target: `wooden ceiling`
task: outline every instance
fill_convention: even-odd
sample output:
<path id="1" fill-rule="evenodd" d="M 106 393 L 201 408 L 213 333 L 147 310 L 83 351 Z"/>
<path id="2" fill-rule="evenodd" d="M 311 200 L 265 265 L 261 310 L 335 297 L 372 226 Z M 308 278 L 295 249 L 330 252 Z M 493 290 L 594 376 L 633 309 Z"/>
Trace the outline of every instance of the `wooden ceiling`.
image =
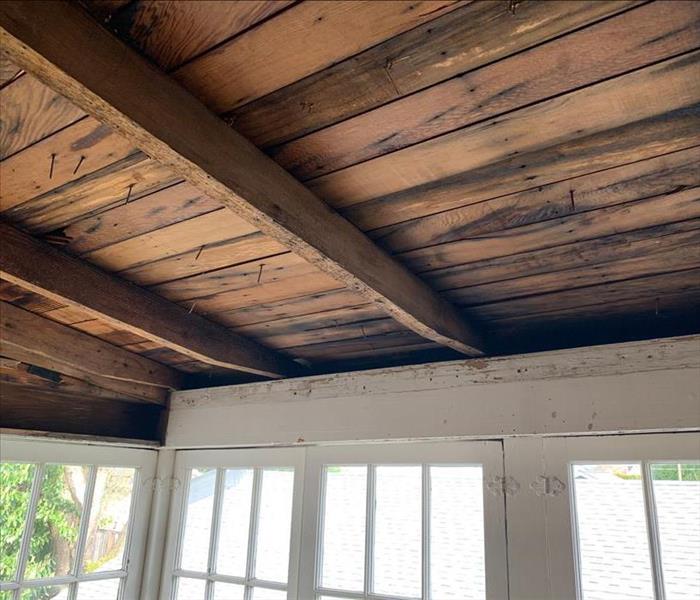
<path id="1" fill-rule="evenodd" d="M 37 373 L 60 372 L 62 391 L 101 395 L 131 399 L 148 392 L 160 403 L 167 388 L 483 355 L 491 355 L 700 331 L 700 3 L 679 1 L 340 1 L 154 2 L 147 0 L 87 0 L 81 4 L 4 2 L 0 8 L 3 58 L 0 73 L 0 197 L 3 321 L 3 379 L 13 386 L 36 384 Z M 56 350 L 66 343 L 82 348 L 86 338 L 154 364 L 159 376 L 106 373 L 104 365 L 72 364 Z M 12 343 L 18 319 L 34 334 Z M 42 337 L 56 336 L 55 351 L 42 348 Z M 125 380 L 137 390 L 122 393 Z"/>

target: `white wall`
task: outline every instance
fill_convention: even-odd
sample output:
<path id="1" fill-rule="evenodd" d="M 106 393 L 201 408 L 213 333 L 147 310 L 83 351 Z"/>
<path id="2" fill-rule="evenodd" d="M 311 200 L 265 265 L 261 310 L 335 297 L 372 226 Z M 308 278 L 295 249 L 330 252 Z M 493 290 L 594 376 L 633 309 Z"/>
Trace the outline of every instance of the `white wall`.
<path id="1" fill-rule="evenodd" d="M 700 335 L 490 359 L 478 359 L 178 392 L 173 394 L 166 443 L 170 447 L 225 447 L 437 438 L 499 437 L 518 435 L 700 430 Z"/>

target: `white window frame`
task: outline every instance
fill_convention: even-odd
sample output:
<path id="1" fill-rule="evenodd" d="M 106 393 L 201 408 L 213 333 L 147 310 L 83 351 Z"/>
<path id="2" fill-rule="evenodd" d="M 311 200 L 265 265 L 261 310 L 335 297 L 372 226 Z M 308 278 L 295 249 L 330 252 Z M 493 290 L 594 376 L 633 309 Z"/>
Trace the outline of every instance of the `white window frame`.
<path id="1" fill-rule="evenodd" d="M 548 476 L 554 476 L 567 485 L 566 493 L 543 497 L 547 517 L 546 530 L 547 542 L 549 547 L 551 598 L 575 598 L 581 600 L 580 571 L 578 560 L 578 535 L 576 529 L 575 501 L 572 474 L 574 464 L 612 464 L 634 462 L 641 463 L 650 557 L 656 600 L 665 600 L 663 585 L 657 523 L 654 511 L 652 482 L 649 473 L 649 465 L 653 463 L 673 462 L 696 462 L 700 460 L 700 436 L 693 433 L 673 434 L 658 434 L 553 438 L 545 438 L 542 444 Z"/>
<path id="2" fill-rule="evenodd" d="M 503 496 L 487 490 L 487 482 L 500 481 L 503 476 L 503 447 L 500 441 L 459 441 L 453 442 L 339 446 L 310 448 L 307 453 L 306 478 L 304 489 L 304 526 L 302 541 L 302 559 L 299 598 L 310 599 L 325 594 L 341 598 L 387 600 L 394 597 L 370 593 L 367 587 L 372 558 L 372 544 L 366 543 L 365 560 L 366 583 L 364 593 L 358 593 L 321 588 L 317 583 L 320 577 L 319 552 L 322 534 L 323 474 L 326 465 L 421 465 L 423 469 L 423 550 L 422 597 L 427 599 L 429 588 L 429 502 L 427 465 L 482 465 L 483 477 L 486 594 L 487 598 L 507 598 L 506 540 L 505 516 Z M 374 467 L 370 466 L 368 473 L 367 511 L 368 517 L 367 540 L 371 535 L 373 493 Z"/>
<path id="3" fill-rule="evenodd" d="M 207 581 L 205 598 L 213 598 L 213 583 L 218 582 L 252 586 L 262 585 L 271 589 L 287 590 L 289 600 L 296 600 L 301 527 L 302 493 L 305 461 L 303 448 L 282 448 L 278 449 L 196 450 L 176 451 L 174 477 L 179 484 L 173 492 L 169 521 L 168 534 L 163 568 L 160 597 L 164 600 L 170 600 L 174 597 L 176 576 Z M 289 566 L 287 584 L 257 580 L 252 575 L 251 553 L 256 542 L 253 528 L 249 536 L 248 571 L 245 578 L 214 574 L 216 562 L 216 545 L 218 540 L 222 499 L 222 489 L 223 473 L 225 469 L 262 469 L 268 467 L 294 467 L 294 478 Z M 207 574 L 188 571 L 179 568 L 179 564 L 187 505 L 189 474 L 193 468 L 218 468 L 214 500 L 208 568 Z M 260 486 L 254 486 L 253 502 L 259 502 Z"/>
<path id="4" fill-rule="evenodd" d="M 119 600 L 135 600 L 139 598 L 150 509 L 158 453 L 154 450 L 21 439 L 3 435 L 0 438 L 0 457 L 2 462 L 33 463 L 38 465 L 34 474 L 25 524 L 25 529 L 18 558 L 19 566 L 13 582 L 0 584 L 0 591 L 13 591 L 12 598 L 18 600 L 23 588 L 69 584 L 69 600 L 77 598 L 78 583 L 117 578 L 124 580 L 120 587 Z M 26 581 L 22 580 L 33 528 L 33 520 L 40 497 L 45 464 L 61 464 L 91 466 L 91 471 L 85 494 L 85 508 L 82 513 L 76 552 L 76 560 L 70 575 Z M 102 466 L 132 468 L 136 469 L 131 502 L 131 509 L 124 551 L 124 568 L 120 570 L 87 574 L 80 574 L 82 549 L 85 543 L 97 468 Z"/>

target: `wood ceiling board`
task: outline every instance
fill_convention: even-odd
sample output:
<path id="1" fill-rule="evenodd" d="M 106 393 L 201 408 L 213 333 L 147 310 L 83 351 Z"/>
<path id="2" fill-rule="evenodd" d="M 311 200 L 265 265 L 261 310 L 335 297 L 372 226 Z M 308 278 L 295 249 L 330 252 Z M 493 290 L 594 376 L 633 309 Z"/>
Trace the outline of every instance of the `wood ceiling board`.
<path id="1" fill-rule="evenodd" d="M 539 2 L 519 2 L 515 11 L 511 11 L 508 2 L 476 2 L 391 39 L 360 54 L 233 111 L 227 117 L 235 128 L 259 146 L 268 146 L 292 139 L 370 110 L 390 101 L 497 60 L 597 20 L 634 6 L 634 2 L 557 1 Z"/>
<path id="2" fill-rule="evenodd" d="M 629 258 L 619 257 L 592 265 L 576 265 L 542 274 L 516 277 L 508 280 L 451 289 L 446 292 L 446 296 L 465 306 L 512 300 L 522 297 L 539 295 L 623 280 L 644 276 L 657 275 L 700 267 L 700 232 L 695 231 L 636 244 L 629 252 L 643 255 Z"/>
<path id="3" fill-rule="evenodd" d="M 700 4 L 692 2 L 680 3 L 661 1 L 646 5 L 465 74 L 285 144 L 269 149 L 274 159 L 302 181 L 406 147 L 471 124 L 647 65 L 696 48 L 700 39 Z M 371 85 L 369 90 L 357 83 L 363 81 L 363 67 L 354 64 L 333 67 L 345 81 L 339 90 L 327 79 L 319 77 L 312 95 L 314 109 L 302 122 L 322 113 L 325 106 L 332 112 L 354 107 L 352 92 L 366 98 L 382 86 Z M 442 18 L 445 22 L 473 9 L 486 10 L 503 4 L 476 3 Z M 290 93 L 286 103 L 276 107 L 276 116 L 298 107 L 297 96 Z M 485 35 L 471 21 L 459 20 L 453 26 L 462 26 L 471 34 Z M 451 47 L 464 48 L 454 40 L 454 27 L 447 30 Z M 442 46 L 433 38 L 429 46 L 422 46 L 437 53 Z M 543 11 L 551 7 L 552 2 L 529 5 Z M 499 44 L 503 37 L 488 38 L 488 43 Z M 430 24 L 434 36 L 438 22 Z M 287 121 L 292 127 L 300 121 Z M 489 23 L 502 25 L 504 20 Z M 402 65 L 400 57 L 394 61 Z"/>
<path id="4" fill-rule="evenodd" d="M 84 254 L 81 258 L 110 271 L 125 271 L 173 256 L 182 254 L 194 250 L 205 252 L 209 245 L 235 240 L 258 232 L 255 228 L 225 207 L 198 217 L 163 227 L 154 231 L 144 233 Z"/>
<path id="5" fill-rule="evenodd" d="M 0 55 L 0 87 L 3 87 L 10 82 L 22 75 L 23 71 L 8 59 L 2 55 Z"/>
<path id="6" fill-rule="evenodd" d="M 76 307 L 118 329 L 124 329 L 143 338 L 153 341 L 192 358 L 217 365 L 274 377 L 298 372 L 297 364 L 247 339 L 227 331 L 211 322 L 143 289 L 131 285 L 50 247 L 5 225 L 1 225 L 3 237 L 1 248 L 0 266 L 3 277 L 59 302 Z"/>
<path id="7" fill-rule="evenodd" d="M 95 19 L 102 21 L 108 21 L 120 10 L 130 4 L 132 0 L 77 0 Z"/>
<path id="8" fill-rule="evenodd" d="M 6 2 L 0 5 L 5 50 L 21 65 L 50 82 L 52 86 L 131 139 L 150 156 L 162 161 L 212 197 L 230 206 L 249 221 L 325 271 L 375 302 L 381 303 L 394 318 L 430 339 L 471 354 L 480 354 L 478 336 L 461 315 L 416 277 L 393 261 L 366 238 L 247 142 L 228 128 L 184 90 L 156 71 L 78 11 L 66 4 L 37 2 L 30 4 Z M 51 24 L 52 34 L 50 43 L 40 33 L 36 23 Z M 106 68 L 113 75 L 109 79 L 100 75 Z M 144 95 L 154 101 L 144 104 L 141 99 Z"/>
<path id="9" fill-rule="evenodd" d="M 92 173 L 137 153 L 136 149 L 123 138 L 112 133 L 108 127 L 89 117 L 85 117 L 73 125 L 45 138 L 29 147 L 0 162 L 0 210 L 7 210 Z"/>
<path id="10" fill-rule="evenodd" d="M 588 239 L 700 217 L 700 187 L 674 193 L 646 198 L 635 201 L 538 223 L 534 223 L 495 233 L 472 237 L 449 243 L 416 250 L 405 253 L 401 257 L 411 268 L 418 272 L 437 269 L 453 265 L 501 257 Z"/>
<path id="11" fill-rule="evenodd" d="M 163 437 L 166 411 L 163 407 L 145 404 L 140 404 L 72 393 L 67 394 L 54 391 L 3 383 L 0 387 L 3 399 L 3 410 L 0 416 L 0 425 L 3 429 L 3 433 L 12 433 L 14 429 L 22 432 L 43 431 L 57 433 L 107 437 L 129 441 L 144 440 L 161 442 Z"/>
<path id="12" fill-rule="evenodd" d="M 507 114 L 362 163 L 307 182 L 309 188 L 336 208 L 346 208 L 351 205 L 444 179 L 507 159 L 515 154 L 520 155 L 660 115 L 690 106 L 700 101 L 700 50 L 666 61 Z"/>
<path id="13" fill-rule="evenodd" d="M 129 5 L 127 9 L 112 13 L 107 27 L 164 70 L 170 70 L 199 55 L 292 5 L 292 0 L 250 0 L 243 2 L 222 2 L 218 0 L 200 0 L 196 2 L 162 1 L 157 2 L 137 0 Z"/>
<path id="14" fill-rule="evenodd" d="M 102 249 L 106 246 L 127 240 L 149 232 L 212 212 L 221 208 L 220 203 L 211 200 L 189 184 L 182 182 L 121 205 L 96 215 L 74 222 L 64 228 L 64 233 L 70 241 L 66 245 L 66 250 L 78 255 Z"/>
<path id="15" fill-rule="evenodd" d="M 533 318 L 551 318 L 558 313 L 570 309 L 576 309 L 577 316 L 582 319 L 601 315 L 610 310 L 616 305 L 631 301 L 654 300 L 672 294 L 680 295 L 685 294 L 694 297 L 700 292 L 700 269 L 692 269 L 683 271 L 654 275 L 555 292 L 470 307 L 470 311 L 486 321 L 518 317 L 527 315 Z"/>
<path id="16" fill-rule="evenodd" d="M 3 117 L 0 121 L 0 159 L 4 159 L 34 143 L 84 117 L 85 113 L 69 101 L 46 86 L 30 75 L 25 74 L 0 90 L 0 104 L 2 108 Z"/>
<path id="17" fill-rule="evenodd" d="M 260 233 L 255 233 L 219 243 L 208 244 L 203 250 L 200 248 L 122 271 L 119 275 L 142 286 L 152 286 L 193 276 L 198 274 L 237 265 L 287 252 L 288 248 L 275 240 Z"/>
<path id="18" fill-rule="evenodd" d="M 234 327 L 271 321 L 284 318 L 293 317 L 349 307 L 363 306 L 367 304 L 367 300 L 361 296 L 345 289 L 335 289 L 331 291 L 293 297 L 289 297 L 274 302 L 270 302 L 240 309 L 217 313 L 216 318 L 217 322 Z"/>
<path id="19" fill-rule="evenodd" d="M 418 0 L 410 3 L 392 0 L 374 2 L 330 1 L 301 2 L 258 26 L 188 63 L 174 72 L 174 77 L 190 90 L 214 112 L 221 113 L 265 95 L 404 31 L 431 20 L 463 4 L 449 0 Z M 284 40 L 284 43 L 270 43 L 270 40 Z"/>
<path id="20" fill-rule="evenodd" d="M 152 160 L 145 159 L 143 154 L 138 153 L 50 192 L 3 212 L 2 217 L 36 234 L 46 233 L 66 226 L 89 215 L 126 203 L 131 200 L 171 185 L 181 179 L 173 174 L 171 170 Z"/>
<path id="21" fill-rule="evenodd" d="M 551 219 L 589 211 L 688 188 L 700 186 L 700 146 L 534 188 L 421 218 L 374 230 L 370 235 L 384 247 L 394 253 L 455 241 L 473 236 L 497 232 Z"/>
<path id="22" fill-rule="evenodd" d="M 439 290 L 443 290 L 482 285 L 498 286 L 502 284 L 507 287 L 512 279 L 559 272 L 580 267 L 588 268 L 631 258 L 649 258 L 672 249 L 675 243 L 696 235 L 696 230 L 700 228 L 700 218 L 662 225 L 605 236 L 583 241 L 576 241 L 554 247 L 443 268 L 425 273 L 424 277 Z"/>
<path id="23" fill-rule="evenodd" d="M 150 401 L 161 402 L 161 392 L 180 388 L 180 378 L 177 372 L 163 365 L 129 352 L 98 339 L 4 302 L 1 306 L 2 337 L 0 341 L 3 355 L 73 376 L 77 376 L 104 388 L 119 391 Z"/>
<path id="24" fill-rule="evenodd" d="M 570 141 L 537 151 L 510 158 L 503 161 L 396 194 L 355 205 L 342 213 L 362 230 L 369 230 L 479 202 L 614 167 L 697 146 L 700 127 L 700 102 L 692 107 L 678 110 L 608 131 Z"/>

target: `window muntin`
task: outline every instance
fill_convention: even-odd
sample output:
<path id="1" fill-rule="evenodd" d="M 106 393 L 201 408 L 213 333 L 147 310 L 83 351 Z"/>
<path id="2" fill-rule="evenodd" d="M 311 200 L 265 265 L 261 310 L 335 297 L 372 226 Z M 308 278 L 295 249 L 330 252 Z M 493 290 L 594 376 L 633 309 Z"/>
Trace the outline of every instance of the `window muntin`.
<path id="1" fill-rule="evenodd" d="M 187 600 L 226 598 L 250 600 L 256 596 L 260 598 L 287 597 L 294 494 L 295 468 L 287 466 L 265 466 L 252 468 L 192 468 L 188 470 L 187 485 L 183 507 L 181 532 L 171 598 Z"/>
<path id="2" fill-rule="evenodd" d="M 28 441 L 5 436 L 0 440 L 2 459 L 0 466 L 0 547 L 1 553 L 0 598 L 10 600 L 53 598 L 60 600 L 120 599 L 134 595 L 139 586 L 145 537 L 143 531 L 135 535 L 134 529 L 143 530 L 150 501 L 150 488 L 143 483 L 154 474 L 156 455 L 153 451 L 110 447 Z M 132 527 L 137 518 L 141 527 Z"/>
<path id="3" fill-rule="evenodd" d="M 583 600 L 593 598 L 597 600 L 618 599 L 623 592 L 625 597 L 645 599 L 688 600 L 700 596 L 700 463 L 691 461 L 663 462 L 641 460 L 627 463 L 571 463 L 570 474 L 572 485 L 572 517 L 579 597 Z"/>
<path id="4" fill-rule="evenodd" d="M 485 553 L 483 477 L 483 465 L 447 464 L 370 464 L 360 465 L 327 464 L 323 468 L 320 506 L 319 542 L 317 546 L 317 583 L 315 588 L 316 598 L 420 598 L 435 600 L 485 598 Z M 344 514 L 350 515 L 346 522 L 341 518 Z"/>

